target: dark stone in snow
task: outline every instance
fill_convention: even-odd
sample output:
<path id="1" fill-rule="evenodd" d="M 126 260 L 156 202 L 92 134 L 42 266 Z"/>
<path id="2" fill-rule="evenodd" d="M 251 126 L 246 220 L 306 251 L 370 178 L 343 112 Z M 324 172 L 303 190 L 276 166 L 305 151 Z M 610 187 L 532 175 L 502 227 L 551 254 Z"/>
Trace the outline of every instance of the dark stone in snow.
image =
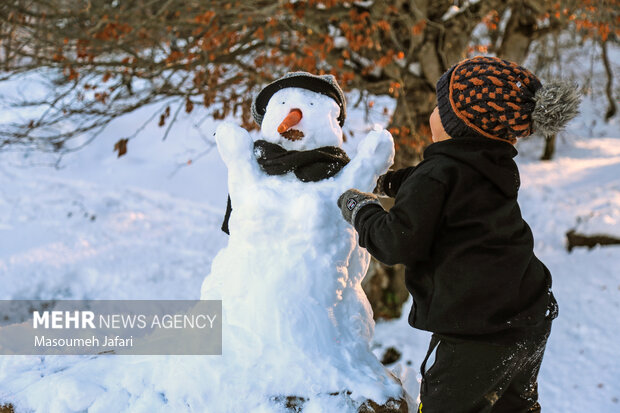
<path id="1" fill-rule="evenodd" d="M 381 361 L 383 365 L 388 365 L 393 363 L 399 360 L 401 356 L 401 354 L 397 349 L 393 347 L 389 347 L 385 352 Z"/>
<path id="2" fill-rule="evenodd" d="M 404 397 L 399 399 L 389 398 L 385 404 L 380 405 L 372 400 L 367 400 L 360 404 L 357 409 L 358 413 L 408 413 L 408 404 Z M 308 400 L 307 398 L 298 396 L 272 396 L 271 400 L 291 413 L 302 413 L 305 404 Z M 354 403 L 349 399 L 350 391 L 339 392 L 329 393 L 330 396 L 348 398 L 351 403 L 355 406 L 358 403 Z"/>

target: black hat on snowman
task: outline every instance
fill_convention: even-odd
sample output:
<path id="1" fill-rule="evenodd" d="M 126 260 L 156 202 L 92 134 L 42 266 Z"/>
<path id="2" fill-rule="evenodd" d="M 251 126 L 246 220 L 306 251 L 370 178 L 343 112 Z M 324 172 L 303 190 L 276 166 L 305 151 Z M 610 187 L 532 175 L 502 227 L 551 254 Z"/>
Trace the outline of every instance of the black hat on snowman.
<path id="1" fill-rule="evenodd" d="M 346 117 L 346 103 L 344 94 L 333 75 L 316 75 L 306 72 L 289 72 L 283 77 L 274 81 L 261 90 L 254 100 L 251 107 L 253 118 L 260 127 L 266 111 L 267 104 L 273 95 L 280 90 L 286 88 L 301 88 L 325 95 L 333 99 L 338 105 L 340 109 L 338 121 L 342 128 Z"/>

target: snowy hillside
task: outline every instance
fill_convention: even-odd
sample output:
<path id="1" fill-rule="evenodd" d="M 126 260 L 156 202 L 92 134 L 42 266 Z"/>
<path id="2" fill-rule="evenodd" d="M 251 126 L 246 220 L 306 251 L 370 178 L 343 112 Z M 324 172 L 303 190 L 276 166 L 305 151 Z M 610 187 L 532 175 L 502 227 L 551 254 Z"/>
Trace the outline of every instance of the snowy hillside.
<path id="1" fill-rule="evenodd" d="M 59 169 L 44 164 L 52 158 L 18 153 L 0 153 L 0 299 L 196 299 L 214 256 L 228 241 L 219 229 L 226 201 L 226 173 L 215 149 L 207 151 L 215 125 L 208 120 L 196 127 L 197 117 L 182 119 L 165 142 L 161 142 L 162 129 L 150 126 L 129 144 L 129 154 L 118 160 L 112 150 L 113 143 L 141 122 L 145 112 L 115 122 L 95 143 L 63 159 Z M 617 117 L 611 125 L 603 125 L 595 103 L 585 102 L 583 115 L 573 121 L 559 143 L 555 160 L 544 163 L 538 161 L 542 143 L 535 139 L 520 143 L 518 160 L 523 184 L 519 197 L 524 216 L 534 231 L 537 254 L 554 275 L 554 291 L 560 306 L 560 316 L 555 322 L 540 376 L 540 398 L 545 412 L 620 412 L 620 329 L 620 246 L 565 251 L 565 233 L 579 224 L 583 228 L 620 235 L 620 129 Z M 183 378 L 200 376 L 201 372 L 192 362 L 163 361 L 147 382 L 138 383 L 130 378 L 146 371 L 144 358 L 126 359 L 124 372 L 106 372 L 106 358 L 99 358 L 97 363 L 85 364 L 82 357 L 60 358 L 50 357 L 0 356 L 0 401 L 12 401 L 20 408 L 40 412 L 105 411 L 106 399 L 116 411 L 176 411 L 189 398 L 197 406 L 215 406 L 198 394 L 208 383 L 184 383 Z M 405 318 L 376 325 L 374 351 L 380 358 L 388 347 L 394 347 L 402 353 L 400 360 L 391 365 L 413 397 L 417 396 L 417 370 L 428 345 L 428 334 L 410 329 Z M 346 122 L 363 131 L 360 112 L 353 111 Z M 104 388 L 87 380 L 95 373 L 106 377 Z M 84 386 L 69 386 L 69 377 L 84 377 Z M 208 369 L 208 358 L 197 364 Z M 347 150 L 354 147 L 356 139 L 348 143 Z"/>

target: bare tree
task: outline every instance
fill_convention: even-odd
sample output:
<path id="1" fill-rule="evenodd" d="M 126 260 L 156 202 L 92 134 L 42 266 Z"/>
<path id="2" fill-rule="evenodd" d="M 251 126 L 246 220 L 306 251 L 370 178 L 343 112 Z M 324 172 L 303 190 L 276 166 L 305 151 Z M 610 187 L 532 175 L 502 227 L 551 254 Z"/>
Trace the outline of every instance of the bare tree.
<path id="1" fill-rule="evenodd" d="M 435 104 L 434 86 L 441 73 L 468 54 L 486 50 L 521 62 L 526 57 L 531 41 L 541 35 L 562 26 L 564 20 L 550 15 L 555 3 L 547 0 L 468 0 L 316 1 L 230 1 L 136 0 L 131 2 L 94 0 L 6 0 L 0 6 L 0 62 L 2 80 L 35 72 L 54 77 L 54 96 L 45 100 L 25 99 L 20 105 L 48 108 L 39 115 L 23 123 L 5 125 L 0 133 L 0 146 L 25 145 L 47 150 L 67 150 L 70 139 L 88 132 L 93 136 L 113 119 L 149 104 L 171 101 L 152 116 L 163 126 L 170 125 L 181 111 L 191 112 L 196 105 L 205 105 L 216 119 L 232 114 L 239 116 L 245 127 L 252 127 L 249 101 L 263 85 L 291 69 L 334 74 L 345 88 L 363 91 L 361 96 L 389 94 L 396 99 L 396 108 L 389 125 L 398 147 L 397 166 L 417 161 L 429 140 L 427 119 Z M 486 23 L 489 44 L 476 46 L 473 31 Z M 505 16 L 509 16 L 507 24 L 497 24 Z M 69 119 L 74 127 L 62 127 Z"/>
<path id="2" fill-rule="evenodd" d="M 546 76 L 566 78 L 567 75 L 575 80 L 576 87 L 580 87 L 585 93 L 594 94 L 604 94 L 607 100 L 607 109 L 604 117 L 607 121 L 616 114 L 616 98 L 613 91 L 614 69 L 608 57 L 608 44 L 617 44 L 620 37 L 620 29 L 616 23 L 620 17 L 620 8 L 617 0 L 605 0 L 601 1 L 587 0 L 573 0 L 564 2 L 555 6 L 553 13 L 558 19 L 566 20 L 570 23 L 567 30 L 555 31 L 543 41 L 537 42 L 534 51 L 536 72 Z M 545 144 L 541 160 L 551 160 L 555 152 L 557 139 L 556 135 L 544 136 Z M 575 73 L 574 65 L 566 62 L 587 59 L 588 54 L 592 59 L 586 68 L 581 67 L 580 73 Z M 594 61 L 600 61 L 604 70 L 603 76 L 599 79 L 594 78 L 599 75 L 594 73 L 595 66 Z M 575 49 L 579 51 L 576 56 L 570 57 L 569 53 L 575 53 Z M 605 83 L 604 87 L 598 86 L 603 78 Z M 582 52 L 584 48 L 589 49 L 587 53 Z"/>

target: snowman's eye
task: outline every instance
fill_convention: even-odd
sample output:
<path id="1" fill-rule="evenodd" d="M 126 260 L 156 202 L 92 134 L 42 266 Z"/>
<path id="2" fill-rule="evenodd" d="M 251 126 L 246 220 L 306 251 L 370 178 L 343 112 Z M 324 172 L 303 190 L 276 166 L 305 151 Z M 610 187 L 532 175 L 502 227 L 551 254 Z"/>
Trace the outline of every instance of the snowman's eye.
<path id="1" fill-rule="evenodd" d="M 283 101 L 282 104 L 285 104 L 285 101 Z"/>
<path id="2" fill-rule="evenodd" d="M 313 105 L 313 102 L 310 102 L 310 105 Z"/>

